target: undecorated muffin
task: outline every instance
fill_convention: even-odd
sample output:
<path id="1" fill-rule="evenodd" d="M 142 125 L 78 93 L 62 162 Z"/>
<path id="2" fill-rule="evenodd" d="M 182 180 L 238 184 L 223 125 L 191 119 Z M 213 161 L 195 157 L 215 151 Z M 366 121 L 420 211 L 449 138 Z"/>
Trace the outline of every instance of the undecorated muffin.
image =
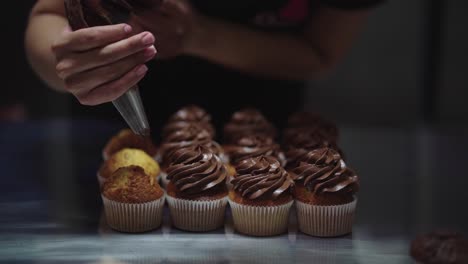
<path id="1" fill-rule="evenodd" d="M 151 181 L 150 178 L 140 166 L 129 166 L 122 167 L 112 173 L 111 177 L 106 181 L 102 189 L 102 197 L 104 205 L 104 209 L 108 225 L 113 229 L 124 232 L 144 232 L 158 228 L 161 224 L 163 210 L 164 200 L 165 199 L 163 190 L 156 181 Z"/>
<path id="2" fill-rule="evenodd" d="M 117 152 L 125 148 L 129 148 L 140 149 L 146 152 L 150 157 L 155 157 L 157 153 L 157 150 L 150 138 L 143 137 L 135 134 L 129 129 L 123 129 L 109 140 L 103 150 L 103 157 L 105 161 L 111 156 Z"/>
<path id="3" fill-rule="evenodd" d="M 107 160 L 102 164 L 98 172 L 98 180 L 101 185 L 119 168 L 128 166 L 135 165 L 142 167 L 147 175 L 150 177 L 151 182 L 156 181 L 160 173 L 160 168 L 158 163 L 151 157 L 143 151 L 138 149 L 133 149 L 127 148 L 121 150 L 114 154 Z"/>

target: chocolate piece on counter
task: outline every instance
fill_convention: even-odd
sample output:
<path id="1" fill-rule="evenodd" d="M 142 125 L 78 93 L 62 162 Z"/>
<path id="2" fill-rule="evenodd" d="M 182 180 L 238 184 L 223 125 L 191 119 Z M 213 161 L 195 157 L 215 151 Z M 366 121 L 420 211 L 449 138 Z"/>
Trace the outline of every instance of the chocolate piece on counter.
<path id="1" fill-rule="evenodd" d="M 425 264 L 464 264 L 468 263 L 468 240 L 466 239 L 460 234 L 454 232 L 444 231 L 435 231 L 430 233 L 421 235 L 415 238 L 411 243 L 410 254 L 417 262 Z"/>

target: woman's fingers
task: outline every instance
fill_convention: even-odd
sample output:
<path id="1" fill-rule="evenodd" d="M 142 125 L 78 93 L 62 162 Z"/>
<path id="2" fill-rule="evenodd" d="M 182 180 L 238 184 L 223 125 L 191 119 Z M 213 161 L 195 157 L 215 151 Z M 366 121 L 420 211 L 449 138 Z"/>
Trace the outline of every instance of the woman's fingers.
<path id="1" fill-rule="evenodd" d="M 129 36 L 132 30 L 131 26 L 124 24 L 118 24 L 116 25 L 112 25 L 92 27 L 78 30 L 73 32 L 64 32 L 63 37 L 58 40 L 52 47 L 53 50 L 66 50 L 78 52 L 86 51 L 92 49 L 104 46 L 109 44 L 123 39 Z"/>
<path id="2" fill-rule="evenodd" d="M 59 61 L 56 68 L 58 76 L 60 76 L 63 80 L 70 76 L 81 72 L 90 70 L 94 68 L 107 65 L 122 59 L 150 47 L 154 44 L 154 36 L 148 32 L 144 32 L 126 39 L 121 40 L 103 47 L 89 51 L 80 53 L 73 53 Z"/>
<path id="3" fill-rule="evenodd" d="M 87 71 L 72 75 L 68 78 L 65 79 L 66 90 L 76 94 L 79 91 L 87 92 L 99 86 L 117 79 L 133 69 L 135 66 L 143 64 L 155 57 L 156 51 L 154 47 L 149 47 L 149 48 L 110 64 L 106 65 Z"/>
<path id="4" fill-rule="evenodd" d="M 56 70 L 59 77 L 64 81 L 65 89 L 74 95 L 83 105 L 95 105 L 115 100 L 131 87 L 137 84 L 147 72 L 147 68 L 144 64 L 155 56 L 156 50 L 153 45 L 156 39 L 150 32 L 145 32 L 131 36 L 132 27 L 125 24 L 88 28 L 72 32 L 66 28 L 63 33 L 51 47 L 57 61 Z"/>
<path id="5" fill-rule="evenodd" d="M 139 65 L 123 76 L 118 79 L 102 85 L 86 93 L 76 95 L 81 104 L 86 105 L 96 105 L 112 101 L 118 98 L 122 95 L 128 90 L 132 87 L 136 85 L 145 75 L 148 69 L 145 65 Z"/>

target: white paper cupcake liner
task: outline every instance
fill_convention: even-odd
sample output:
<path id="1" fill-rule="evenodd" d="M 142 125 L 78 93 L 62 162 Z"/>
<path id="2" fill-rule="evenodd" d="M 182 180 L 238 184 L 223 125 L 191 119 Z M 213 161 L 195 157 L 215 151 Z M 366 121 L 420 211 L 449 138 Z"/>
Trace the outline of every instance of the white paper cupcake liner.
<path id="1" fill-rule="evenodd" d="M 331 237 L 344 235 L 352 232 L 352 229 L 357 201 L 355 198 L 354 201 L 350 203 L 342 205 L 325 206 L 313 205 L 301 202 L 302 201 L 296 201 L 296 207 L 299 229 L 302 232 L 309 235 L 321 237 Z"/>
<path id="2" fill-rule="evenodd" d="M 240 204 L 233 201 L 229 200 L 235 229 L 239 232 L 247 235 L 258 236 L 272 236 L 281 234 L 286 232 L 288 228 L 289 213 L 294 201 L 291 201 L 286 204 L 275 206 L 253 206 Z"/>
<path id="3" fill-rule="evenodd" d="M 199 232 L 214 230 L 223 226 L 224 222 L 225 210 L 227 203 L 227 198 L 223 198 L 210 201 L 198 201 L 175 198 L 168 195 L 167 198 L 173 225 L 179 229 L 188 231 Z"/>
<path id="4" fill-rule="evenodd" d="M 110 227 L 118 231 L 133 233 L 149 231 L 157 228 L 161 225 L 165 196 L 162 196 L 160 199 L 150 202 L 138 204 L 134 204 L 118 202 L 107 199 L 103 194 L 102 197 L 107 223 Z"/>

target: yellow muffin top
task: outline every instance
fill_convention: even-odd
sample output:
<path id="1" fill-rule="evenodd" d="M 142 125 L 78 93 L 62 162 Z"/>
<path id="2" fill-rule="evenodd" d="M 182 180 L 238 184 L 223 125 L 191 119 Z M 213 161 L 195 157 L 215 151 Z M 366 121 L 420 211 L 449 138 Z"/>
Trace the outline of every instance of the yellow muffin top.
<path id="1" fill-rule="evenodd" d="M 133 165 L 139 166 L 144 169 L 144 171 L 150 178 L 152 184 L 157 175 L 160 173 L 160 169 L 159 165 L 155 160 L 142 150 L 136 149 L 125 148 L 117 152 L 111 156 L 108 160 L 104 162 L 99 171 L 100 176 L 104 178 L 109 178 L 113 172 L 122 167 L 125 167 Z"/>
<path id="2" fill-rule="evenodd" d="M 156 181 L 151 182 L 150 178 L 140 166 L 128 166 L 126 167 L 122 167 L 113 172 L 110 178 L 105 183 L 102 190 L 103 195 L 107 198 L 111 200 L 126 203 L 143 203 L 157 200 L 163 196 L 164 192 Z"/>
<path id="3" fill-rule="evenodd" d="M 156 155 L 157 151 L 151 139 L 142 137 L 133 133 L 131 129 L 122 129 L 119 133 L 115 135 L 109 140 L 104 148 L 105 155 L 109 157 L 120 150 L 127 148 L 132 148 L 144 150 L 148 155 L 152 156 Z"/>

